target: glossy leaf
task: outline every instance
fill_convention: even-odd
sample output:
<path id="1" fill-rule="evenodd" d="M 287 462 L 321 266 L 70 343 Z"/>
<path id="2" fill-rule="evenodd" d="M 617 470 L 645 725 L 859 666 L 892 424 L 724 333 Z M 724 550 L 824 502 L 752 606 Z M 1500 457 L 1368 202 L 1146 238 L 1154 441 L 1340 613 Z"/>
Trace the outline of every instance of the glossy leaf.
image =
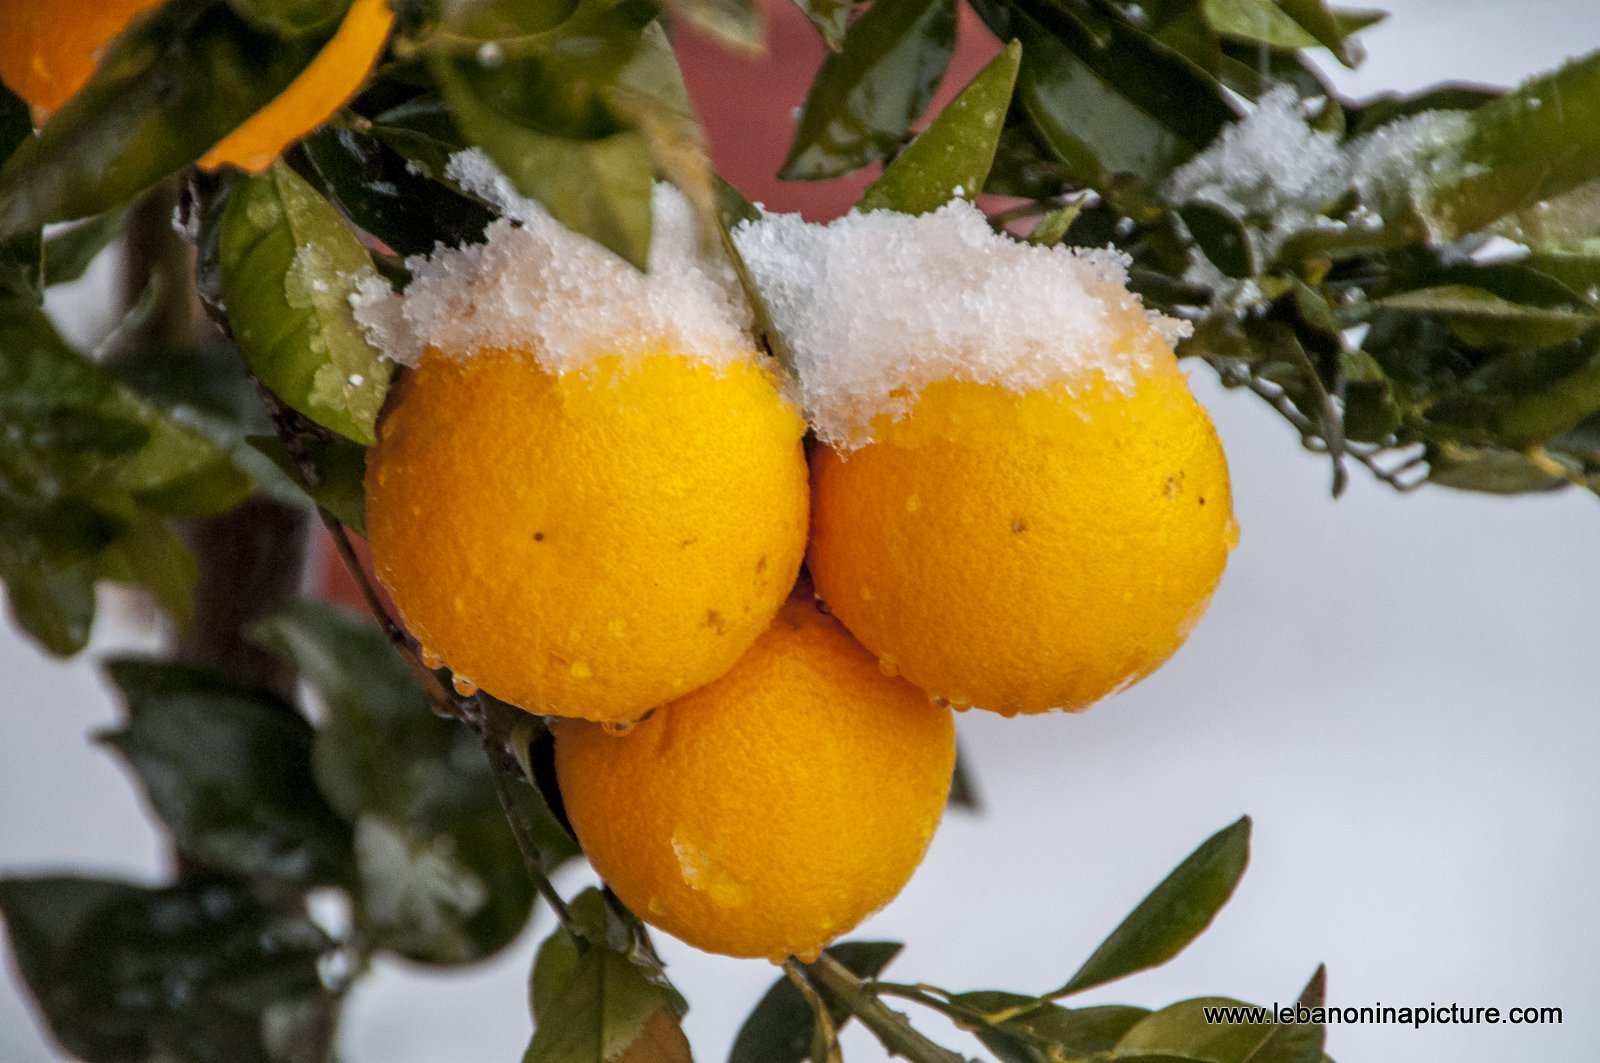
<path id="1" fill-rule="evenodd" d="M 908 214 L 929 213 L 956 198 L 974 199 L 981 191 L 993 162 L 1021 61 L 1021 45 L 1013 40 L 960 92 L 927 129 L 887 166 L 883 174 L 867 188 L 858 207 L 864 210 L 886 209 Z"/>
<path id="2" fill-rule="evenodd" d="M 109 663 L 110 676 L 126 700 L 127 723 L 104 737 L 134 769 L 153 808 L 171 830 L 182 852 L 217 870 L 303 885 L 349 881 L 351 834 L 313 785 L 310 757 L 312 729 L 293 707 L 267 692 L 238 685 L 225 677 L 178 663 L 120 658 Z"/>
<path id="3" fill-rule="evenodd" d="M 252 370 L 285 403 L 320 424 L 365 445 L 375 443 L 375 423 L 386 394 L 391 368 L 367 339 L 350 306 L 350 298 L 373 274 L 368 253 L 337 211 L 286 165 L 278 163 L 261 175 L 243 181 L 233 189 L 221 219 L 218 246 L 222 294 L 235 341 Z"/>
<path id="4" fill-rule="evenodd" d="M 86 217 L 121 207 L 162 178 L 195 159 L 279 93 L 300 73 L 326 40 L 327 33 L 284 38 L 254 28 L 226 5 L 204 0 L 173 0 L 138 22 L 109 47 L 89 84 L 52 116 L 37 138 L 25 142 L 0 169 L 0 236 L 44 223 Z"/>
<path id="5" fill-rule="evenodd" d="M 639 967 L 622 955 L 608 948 L 590 947 L 580 954 L 569 978 L 545 1010 L 523 1058 L 523 1063 L 602 1063 L 613 1060 L 645 1037 L 656 1043 L 667 1039 L 660 1028 L 663 1021 L 676 1028 L 665 991 L 650 981 Z M 664 1063 L 673 1057 L 663 1056 Z"/>
<path id="6" fill-rule="evenodd" d="M 1154 183 L 1210 143 L 1235 115 L 1222 96 L 1219 86 L 1196 66 L 1144 32 L 1117 20 L 1105 23 L 1107 42 L 1102 44 L 1077 21 L 1038 0 L 1029 0 L 1015 20 L 1025 57 L 1016 94 L 1039 134 L 1081 183 L 1104 189 L 1116 174 L 1129 174 Z"/>
<path id="7" fill-rule="evenodd" d="M 380 945 L 424 963 L 465 963 L 499 950 L 517 934 L 531 916 L 532 890 L 494 790 L 481 744 L 466 728 L 434 716 L 415 680 L 381 631 L 372 621 L 331 604 L 301 601 L 255 629 L 260 643 L 292 660 L 328 706 L 328 719 L 319 730 L 311 753 L 316 782 L 339 813 L 356 827 L 356 857 L 365 903 L 366 932 Z M 577 849 L 528 790 L 523 797 L 547 866 L 553 868 Z"/>
<path id="8" fill-rule="evenodd" d="M 307 138 L 302 147 L 337 204 L 362 228 L 402 255 L 429 254 L 440 243 L 453 247 L 480 241 L 493 214 L 476 201 L 415 171 L 401 154 L 375 136 L 343 127 L 328 126 Z"/>
<path id="9" fill-rule="evenodd" d="M 879 0 L 849 29 L 841 51 L 828 55 L 808 92 L 788 156 L 779 175 L 788 180 L 818 180 L 849 173 L 897 149 L 905 140 L 910 126 L 928 104 L 945 71 L 954 48 L 956 21 L 954 0 Z"/>
<path id="10" fill-rule="evenodd" d="M 153 889 L 122 882 L 71 877 L 0 880 L 0 911 L 6 916 L 19 967 L 56 1039 L 72 1056 L 96 1063 L 154 1059 L 281 1063 L 287 1042 L 303 1052 L 319 1053 L 330 1040 L 336 1006 L 323 988 L 316 963 L 333 945 L 305 916 L 268 909 L 241 884 L 197 878 L 172 887 Z"/>
<path id="11" fill-rule="evenodd" d="M 1056 996 L 1078 992 L 1168 961 L 1205 929 L 1232 894 L 1248 862 L 1250 820 L 1246 816 L 1206 840 L 1161 882 L 1096 950 Z"/>
<path id="12" fill-rule="evenodd" d="M 759 4 L 754 0 L 666 0 L 666 7 L 672 15 L 726 45 L 747 53 L 761 53 L 764 48 L 764 23 Z"/>
<path id="13" fill-rule="evenodd" d="M 1207 259 L 1227 276 L 1237 278 L 1248 278 L 1261 272 L 1255 249 L 1244 223 L 1223 208 L 1204 202 L 1192 202 L 1179 209 L 1179 214 L 1190 233 Z"/>
<path id="14" fill-rule="evenodd" d="M 1203 7 L 1207 19 L 1218 33 L 1279 48 L 1304 48 L 1317 46 L 1318 40 L 1273 0 L 1204 0 Z"/>
<path id="15" fill-rule="evenodd" d="M 781 976 L 760 1000 L 739 1031 L 729 1057 L 729 1063 L 798 1063 L 808 1057 L 812 1045 L 813 1009 L 792 982 Z M 826 950 L 829 955 L 860 978 L 874 979 L 904 947 L 894 942 L 851 941 L 835 944 Z M 829 1012 L 837 1028 L 847 1022 L 851 1014 L 844 1008 L 830 1001 Z"/>

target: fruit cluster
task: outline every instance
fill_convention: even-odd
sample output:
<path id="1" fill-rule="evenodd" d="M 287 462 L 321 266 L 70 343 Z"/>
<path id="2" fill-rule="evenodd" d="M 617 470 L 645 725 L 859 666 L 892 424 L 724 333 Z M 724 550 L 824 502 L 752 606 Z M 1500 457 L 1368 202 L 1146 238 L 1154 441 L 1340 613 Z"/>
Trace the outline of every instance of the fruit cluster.
<path id="1" fill-rule="evenodd" d="M 796 383 L 759 355 L 717 268 L 699 259 L 683 202 L 661 193 L 650 273 L 637 273 L 521 202 L 490 227 L 485 244 L 414 260 L 405 297 L 379 292 L 357 311 L 375 339 L 413 368 L 398 380 L 367 467 L 367 521 L 377 573 L 431 660 L 450 666 L 462 690 L 478 688 L 555 721 L 557 772 L 568 814 L 594 867 L 641 917 L 699 947 L 738 956 L 809 956 L 898 893 L 922 857 L 945 803 L 955 755 L 951 707 L 1027 713 L 1080 708 L 1152 671 L 1175 650 L 1206 605 L 1235 537 L 1224 457 L 1208 418 L 1189 392 L 1164 331 L 1127 292 L 1114 259 L 1023 246 L 990 232 L 966 203 L 923 218 L 854 216 L 824 227 L 776 217 L 735 235 L 795 354 Z M 918 290 L 901 298 L 862 282 L 857 241 L 887 227 L 886 247 L 920 247 L 923 260 L 900 262 Z M 1016 324 L 1014 300 L 1031 284 L 1069 305 Z M 968 247 L 978 266 L 929 286 L 950 240 Z M 947 297 L 957 305 L 946 324 L 926 301 Z M 799 402 L 817 438 L 808 462 Z M 970 349 L 985 343 L 1017 348 L 1008 358 Z"/>

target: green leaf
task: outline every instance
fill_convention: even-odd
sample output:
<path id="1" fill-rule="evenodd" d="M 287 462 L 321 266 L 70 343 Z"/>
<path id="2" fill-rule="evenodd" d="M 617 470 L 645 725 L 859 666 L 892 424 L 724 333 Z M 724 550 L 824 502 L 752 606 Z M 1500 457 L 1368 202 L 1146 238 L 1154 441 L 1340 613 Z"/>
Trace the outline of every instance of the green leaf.
<path id="1" fill-rule="evenodd" d="M 981 191 L 993 162 L 1021 61 L 1021 44 L 1013 41 L 972 80 L 921 135 L 887 166 L 883 174 L 867 188 L 859 205 L 862 210 L 886 209 L 909 214 L 923 214 L 937 209 L 957 197 L 972 199 Z"/>
<path id="2" fill-rule="evenodd" d="M 1381 299 L 1380 305 L 1395 310 L 1438 315 L 1466 341 L 1476 346 L 1520 344 L 1552 346 L 1574 338 L 1600 322 L 1593 309 L 1544 307 L 1512 302 L 1482 288 L 1461 284 L 1450 284 L 1401 293 Z"/>
<path id="3" fill-rule="evenodd" d="M 308 440 L 303 442 L 304 457 L 311 465 L 315 480 L 288 452 L 277 436 L 253 436 L 248 439 L 249 445 L 272 462 L 312 502 L 326 510 L 342 524 L 361 535 L 365 536 L 364 480 L 366 449 L 341 437 L 324 441 Z"/>
<path id="4" fill-rule="evenodd" d="M 24 142 L 0 170 L 0 235 L 9 235 L 42 223 L 86 217 L 123 206 L 148 187 L 192 161 L 281 92 L 306 66 L 328 37 L 325 33 L 287 39 L 253 28 L 226 5 L 205 0 L 172 0 L 141 18 L 109 46 L 90 82 L 52 117 L 36 138 Z"/>
<path id="5" fill-rule="evenodd" d="M 43 245 L 44 282 L 47 286 L 71 282 L 79 279 L 90 264 L 121 232 L 126 211 L 114 210 L 102 215 L 85 220 L 50 236 Z"/>
<path id="6" fill-rule="evenodd" d="M 20 627 L 49 651 L 59 656 L 70 656 L 82 650 L 88 641 L 96 606 L 93 566 L 82 561 L 58 569 L 45 566 L 6 568 L 4 572 L 7 584 L 8 602 L 12 616 Z"/>
<path id="7" fill-rule="evenodd" d="M 1142 31 L 1119 21 L 1106 22 L 1104 44 L 1075 19 L 1038 0 L 1028 0 L 1019 9 L 1014 22 L 1025 56 L 1017 87 L 1017 97 L 1040 136 L 1080 183 L 1104 190 L 1116 175 L 1127 174 L 1155 183 L 1208 144 L 1236 117 L 1215 80 L 1182 56 Z"/>
<path id="8" fill-rule="evenodd" d="M 266 878 L 299 885 L 347 882 L 350 878 L 350 833 L 317 791 L 312 778 L 310 758 L 312 729 L 294 708 L 268 692 L 243 687 L 222 676 L 177 663 L 123 658 L 110 661 L 107 670 L 127 701 L 128 723 L 105 738 L 134 768 L 155 811 L 170 828 L 180 850 L 212 868 L 242 876 Z"/>
<path id="9" fill-rule="evenodd" d="M 793 0 L 817 30 L 830 50 L 836 53 L 842 49 L 848 28 L 852 5 L 850 0 Z"/>
<path id="10" fill-rule="evenodd" d="M 387 391 L 390 366 L 367 340 L 349 302 L 362 283 L 375 277 L 365 248 L 337 211 L 281 161 L 261 175 L 241 182 L 232 191 L 220 222 L 219 251 L 222 293 L 236 343 L 254 373 L 287 404 L 322 425 L 365 445 L 375 443 L 375 423 Z"/>
<path id="11" fill-rule="evenodd" d="M 1164 1056 L 1206 1063 L 1243 1063 L 1267 1038 L 1274 1027 L 1270 1024 L 1209 1024 L 1203 1015 L 1206 1007 L 1250 1007 L 1242 1002 L 1226 997 L 1202 997 L 1179 1002 L 1149 1015 L 1133 1026 L 1116 1044 L 1114 1058 L 1118 1060 L 1156 1056 Z"/>
<path id="12" fill-rule="evenodd" d="M 121 882 L 72 877 L 0 880 L 0 910 L 6 917 L 21 972 L 55 1038 L 72 1057 L 104 1063 L 138 1060 L 229 1060 L 235 1063 L 282 1063 L 291 1044 L 301 1053 L 318 1052 L 330 1042 L 337 1005 L 323 987 L 316 964 L 333 946 L 326 936 L 302 915 L 270 909 L 251 896 L 245 885 L 197 878 L 169 888 L 152 889 Z"/>
<path id="13" fill-rule="evenodd" d="M 1046 1063 L 1109 1052 L 1131 1027 L 1150 1013 L 1148 1009 L 1117 1005 L 1071 1009 L 1014 993 L 995 991 L 977 991 L 953 995 L 946 1013 L 960 1023 L 973 1025 L 979 1039 L 1002 1059 L 1031 1063 Z M 1005 1016 L 997 1021 L 991 1021 L 996 1016 Z"/>
<path id="14" fill-rule="evenodd" d="M 531 915 L 532 889 L 496 796 L 480 742 L 465 728 L 433 715 L 416 681 L 373 621 L 327 603 L 301 601 L 255 628 L 254 637 L 269 649 L 293 661 L 328 706 L 328 717 L 315 738 L 311 756 L 317 784 L 343 818 L 356 824 L 356 859 L 363 886 L 365 930 L 378 944 L 422 963 L 459 964 L 486 956 L 512 940 Z M 521 792 L 547 869 L 574 855 L 577 847 L 551 819 L 531 790 Z"/>
<path id="15" fill-rule="evenodd" d="M 1453 161 L 1427 190 L 1420 207 L 1439 237 L 1448 239 L 1476 231 L 1510 212 L 1552 198 L 1600 175 L 1600 55 L 1599 51 L 1522 85 L 1515 91 L 1471 113 L 1469 132 Z"/>
<path id="16" fill-rule="evenodd" d="M 480 241 L 493 215 L 483 205 L 442 183 L 417 172 L 400 153 L 375 136 L 339 126 L 327 126 L 308 137 L 302 146 L 334 201 L 360 226 L 401 255 L 430 254 L 439 242 L 453 248 Z"/>
<path id="17" fill-rule="evenodd" d="M 1566 481 L 1550 468 L 1513 449 L 1494 445 L 1477 447 L 1447 442 L 1429 446 L 1427 454 L 1430 482 L 1457 489 L 1504 495 L 1552 490 L 1566 485 Z"/>
<path id="18" fill-rule="evenodd" d="M 607 948 L 591 947 L 581 953 L 565 985 L 553 998 L 536 1030 L 523 1058 L 524 1063 L 603 1063 L 614 1060 L 644 1036 L 659 1037 L 663 1016 L 675 1029 L 666 992 L 648 979 L 640 968 L 622 955 Z"/>
<path id="19" fill-rule="evenodd" d="M 1274 1026 L 1266 1038 L 1245 1059 L 1244 1063 L 1322 1063 L 1326 1030 L 1321 1023 L 1280 1023 Z M 1325 1004 L 1326 980 L 1325 967 L 1319 966 L 1296 1001 L 1297 1005 L 1310 1009 L 1322 1008 Z"/>
<path id="20" fill-rule="evenodd" d="M 928 105 L 954 51 L 956 16 L 954 0 L 879 0 L 848 30 L 841 51 L 829 54 L 808 91 L 790 152 L 778 176 L 788 180 L 818 180 L 846 174 L 894 151 L 906 138 L 909 127 Z"/>
<path id="21" fill-rule="evenodd" d="M 1343 65 L 1354 68 L 1363 55 L 1360 50 L 1345 40 L 1347 31 L 1338 15 L 1328 7 L 1326 0 L 1276 0 L 1287 14 L 1319 43 L 1328 49 Z"/>
<path id="22" fill-rule="evenodd" d="M 1221 207 L 1202 201 L 1187 204 L 1178 212 L 1188 230 L 1206 257 L 1227 276 L 1241 279 L 1256 276 L 1261 270 L 1250 235 L 1243 222 Z"/>
<path id="23" fill-rule="evenodd" d="M 198 564 L 193 554 L 166 522 L 152 516 L 146 516 L 130 523 L 124 531 L 100 553 L 96 566 L 101 577 L 146 588 L 163 611 L 174 620 L 180 630 L 188 630 L 192 614 L 192 596 L 199 574 Z"/>
<path id="24" fill-rule="evenodd" d="M 1171 873 L 1119 925 L 1061 990 L 1049 996 L 1060 996 L 1081 991 L 1166 962 L 1204 930 L 1231 895 L 1248 863 L 1250 820 L 1245 816 L 1205 841 Z"/>
<path id="25" fill-rule="evenodd" d="M 758 1003 L 739 1031 L 729 1057 L 729 1063 L 799 1063 L 808 1057 L 812 1043 L 813 1015 L 811 1007 L 799 990 L 786 978 L 778 978 Z M 898 954 L 904 946 L 894 942 L 852 941 L 835 944 L 825 951 L 861 979 L 875 978 Z M 829 1012 L 837 1028 L 850 1019 L 849 1011 L 830 1000 Z"/>
<path id="26" fill-rule="evenodd" d="M 1318 46 L 1318 40 L 1273 0 L 1203 0 L 1203 8 L 1206 18 L 1218 33 L 1279 48 L 1293 49 Z"/>

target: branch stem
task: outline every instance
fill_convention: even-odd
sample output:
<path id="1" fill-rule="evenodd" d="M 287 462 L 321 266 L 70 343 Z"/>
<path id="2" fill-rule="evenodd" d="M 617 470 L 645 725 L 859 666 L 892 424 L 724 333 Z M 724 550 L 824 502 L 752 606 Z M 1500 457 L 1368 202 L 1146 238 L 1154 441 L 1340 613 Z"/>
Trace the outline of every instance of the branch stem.
<path id="1" fill-rule="evenodd" d="M 871 1031 L 891 1054 L 901 1056 L 916 1063 L 970 1063 L 965 1058 L 928 1039 L 913 1027 L 904 1015 L 891 1009 L 879 1000 L 855 974 L 824 952 L 813 962 L 802 966 L 809 977 L 830 997 L 847 1008 Z"/>

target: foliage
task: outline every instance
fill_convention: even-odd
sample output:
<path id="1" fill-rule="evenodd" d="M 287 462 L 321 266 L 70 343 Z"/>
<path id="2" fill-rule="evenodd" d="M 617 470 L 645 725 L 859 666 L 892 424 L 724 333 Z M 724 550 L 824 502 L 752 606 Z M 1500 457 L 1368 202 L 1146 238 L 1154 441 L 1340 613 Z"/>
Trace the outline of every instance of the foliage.
<path id="1" fill-rule="evenodd" d="M 183 529 L 254 494 L 310 500 L 337 531 L 362 528 L 361 470 L 390 374 L 351 319 L 346 295 L 375 272 L 403 286 L 406 255 L 476 240 L 495 208 L 453 177 L 450 154 L 477 145 L 559 220 L 642 266 L 649 239 L 652 180 L 672 179 L 701 211 L 708 233 L 752 208 L 713 175 L 664 27 L 686 21 L 738 48 L 760 44 L 760 10 L 749 0 L 503 0 L 405 3 L 385 60 L 360 96 L 261 177 L 194 175 L 189 163 L 292 80 L 330 34 L 343 7 L 295 0 L 172 0 L 114 41 L 90 86 L 35 132 L 24 104 L 0 87 L 0 568 L 15 621 L 51 653 L 75 654 L 88 640 L 99 580 L 141 585 L 182 625 L 198 571 Z M 917 212 L 987 191 L 996 224 L 1040 244 L 1116 245 L 1148 304 L 1194 325 L 1180 351 L 1262 397 L 1333 464 L 1336 492 L 1353 460 L 1402 490 L 1425 483 L 1503 494 L 1600 485 L 1600 55 L 1580 59 L 1511 92 L 1466 85 L 1349 101 L 1328 88 L 1316 63 L 1359 61 L 1356 33 L 1378 17 L 1309 0 L 970 0 L 1004 50 L 919 134 L 913 134 L 955 46 L 956 0 L 799 0 L 831 51 L 806 99 L 784 174 L 818 180 L 884 162 L 861 207 Z M 0 901 L 18 968 L 62 1047 L 87 1061 L 329 1059 L 340 1001 L 376 954 L 451 966 L 487 957 L 522 931 L 540 894 L 558 918 L 533 970 L 530 1063 L 687 1060 L 682 1010 L 638 919 L 604 891 L 564 901 L 547 876 L 577 850 L 563 823 L 542 722 L 480 696 L 453 696 L 394 625 L 301 601 L 248 633 L 307 680 L 322 708 L 190 663 L 119 659 L 108 666 L 128 711 L 105 743 L 127 762 L 180 859 L 161 886 L 75 876 L 0 880 Z M 1321 1027 L 1206 1027 L 1200 997 L 1161 1009 L 1063 1004 L 1075 994 L 1168 960 L 1211 922 L 1245 869 L 1248 820 L 1210 838 L 1146 898 L 1060 989 L 1038 996 L 988 990 L 956 992 L 880 980 L 897 944 L 849 941 L 785 972 L 739 1034 L 733 1061 L 836 1059 L 838 1026 L 856 1020 L 909 1059 L 956 1060 L 886 1004 L 901 999 L 956 1020 L 1005 1063 L 1104 1060 L 1318 1063 Z M 145 336 L 160 284 L 133 301 L 117 331 L 144 345 L 96 358 L 63 340 L 41 308 L 47 287 L 77 278 L 144 193 L 180 184 L 199 256 L 198 290 L 232 339 Z M 1285 189 L 1265 163 L 1232 185 L 1193 180 L 1228 137 L 1247 139 L 1253 109 L 1296 121 L 1333 178 Z M 321 927 L 306 914 L 312 889 L 342 898 L 349 926 Z M 1301 1000 L 1321 1001 L 1320 969 Z"/>

